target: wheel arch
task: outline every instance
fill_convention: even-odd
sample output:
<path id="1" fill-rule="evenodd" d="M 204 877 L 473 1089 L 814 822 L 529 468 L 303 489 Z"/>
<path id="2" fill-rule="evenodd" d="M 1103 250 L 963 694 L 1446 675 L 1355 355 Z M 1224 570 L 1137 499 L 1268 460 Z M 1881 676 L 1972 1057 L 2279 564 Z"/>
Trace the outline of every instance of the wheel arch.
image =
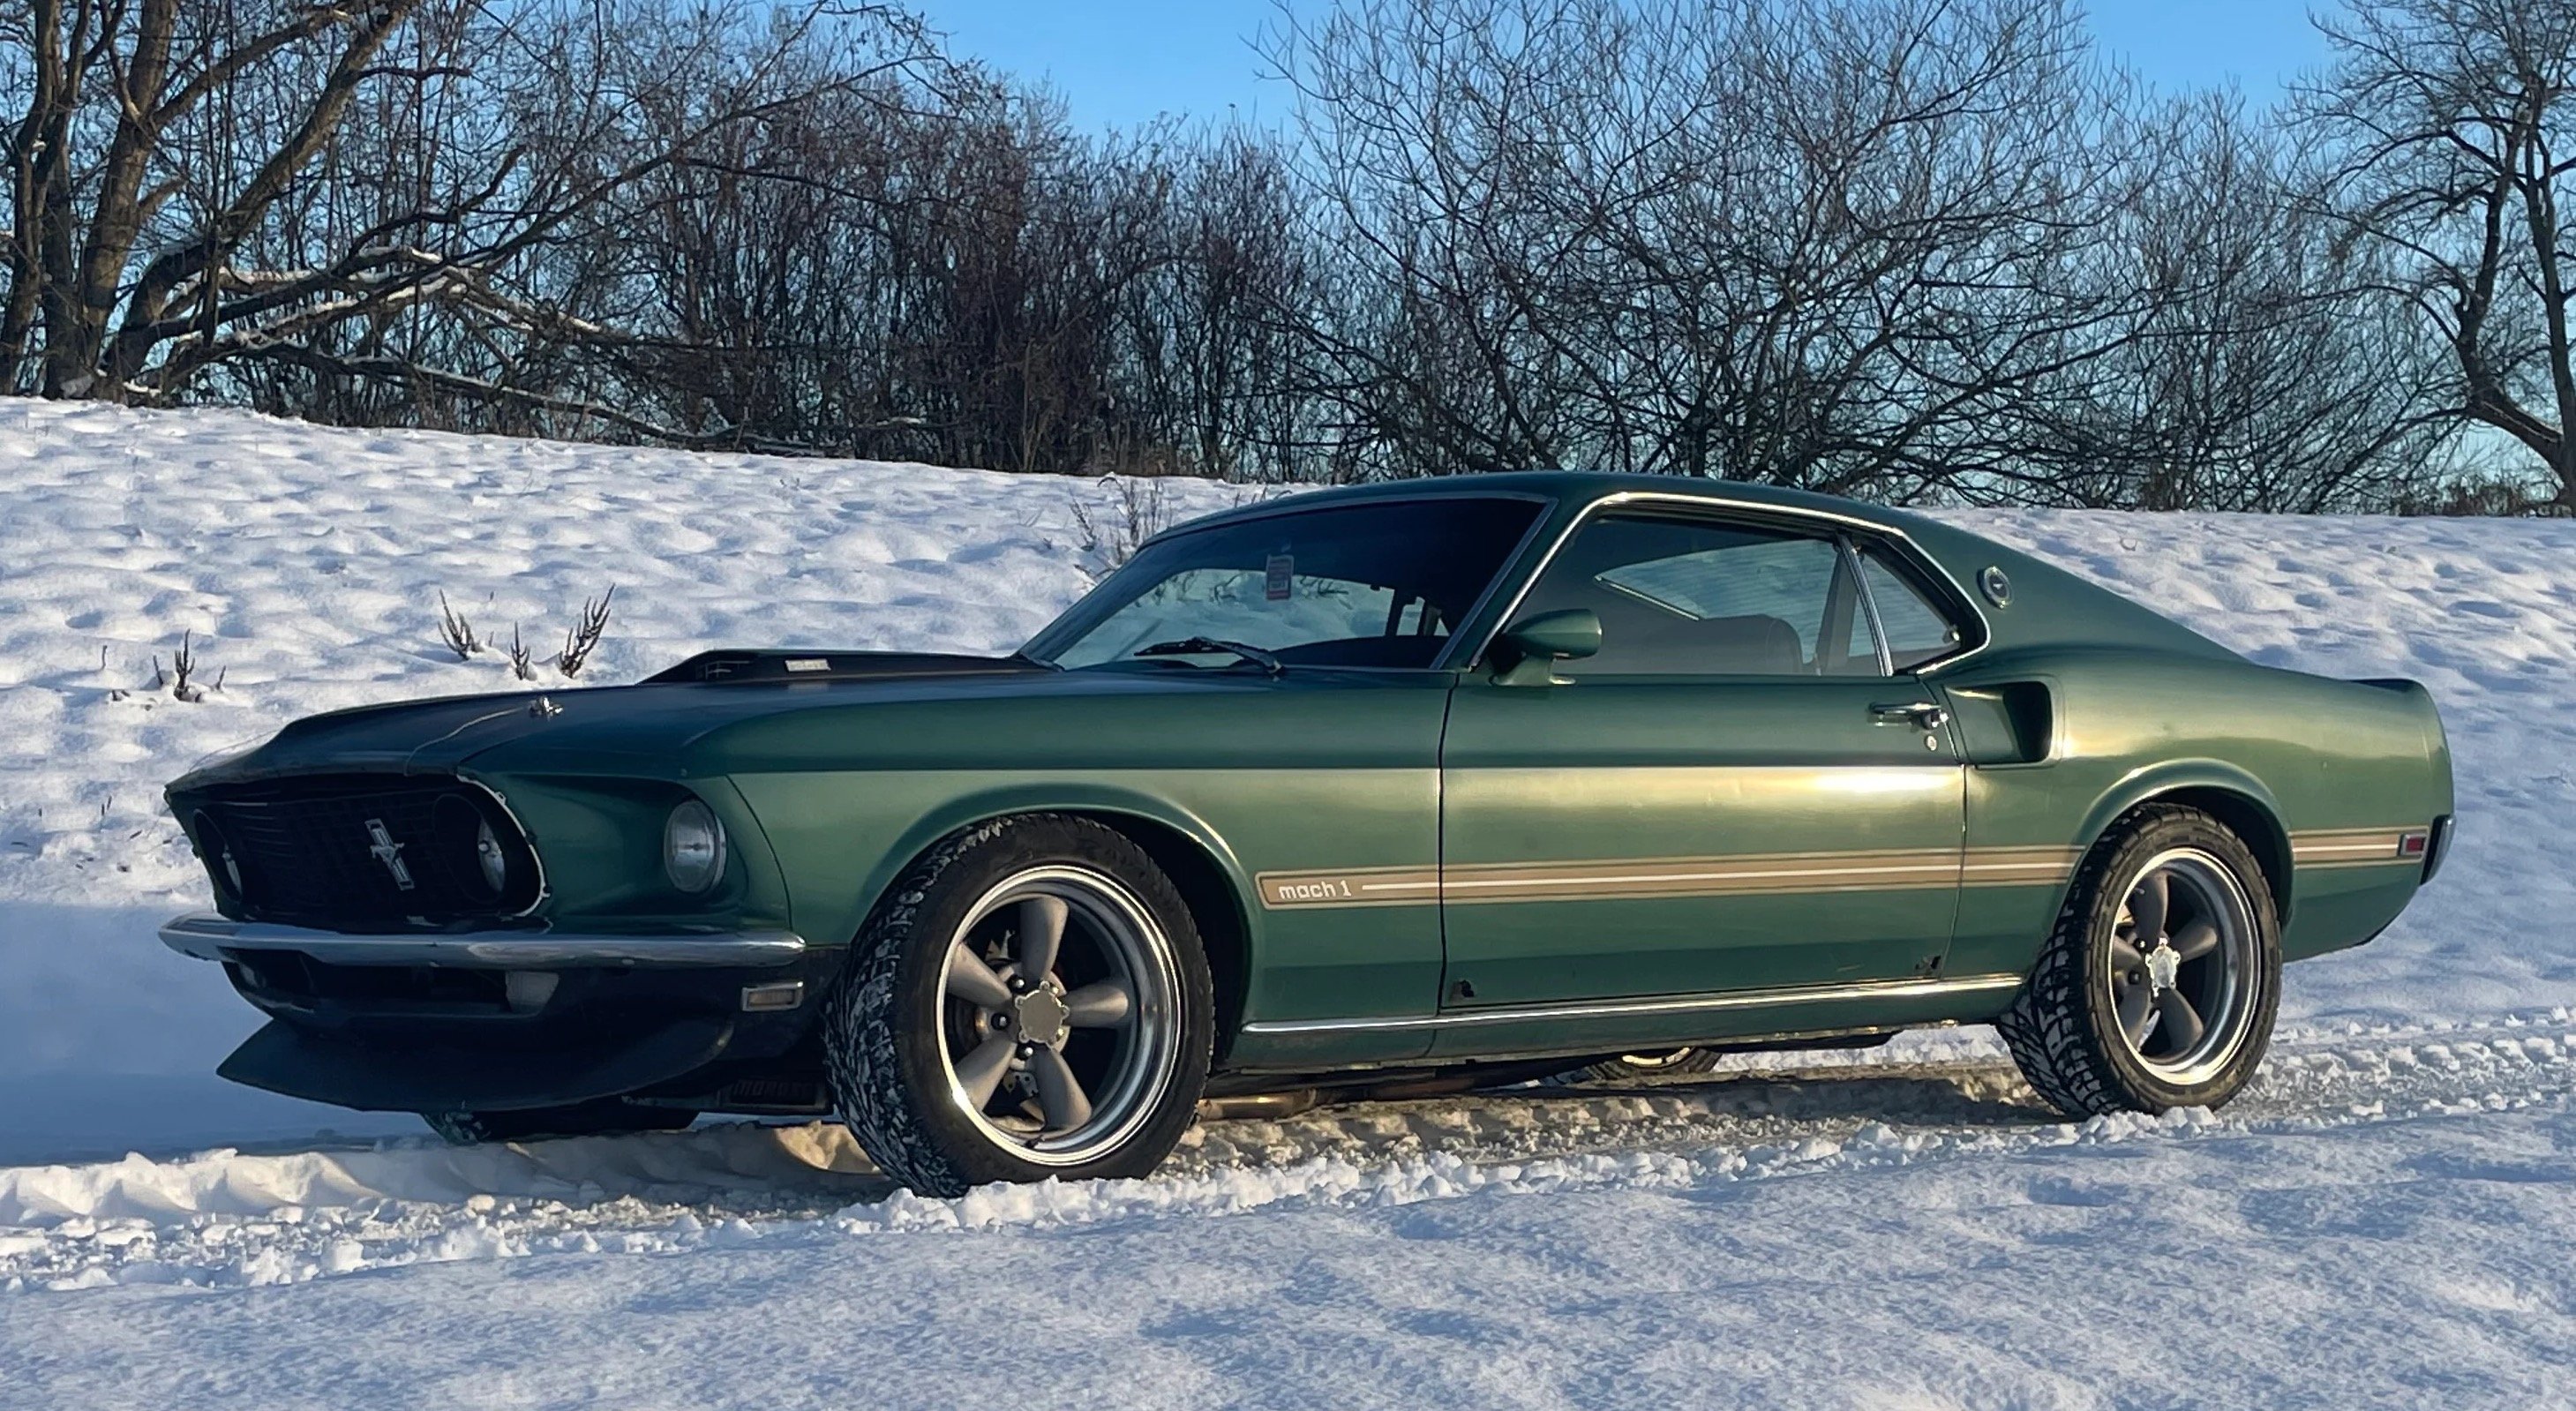
<path id="1" fill-rule="evenodd" d="M 1255 895 L 1241 864 L 1219 834 L 1199 818 L 1161 798 L 1117 788 L 1058 788 L 1042 790 L 1013 789 L 959 798 L 916 819 L 869 872 L 856 911 L 861 926 L 876 912 L 891 887 L 922 857 L 955 834 L 1009 818 L 1041 814 L 1078 817 L 1110 829 L 1136 844 L 1170 877 L 1191 910 L 1211 971 L 1216 1011 L 1215 1060 L 1223 1064 L 1244 1012 L 1257 948 L 1256 914 L 1249 901 Z"/>
<path id="2" fill-rule="evenodd" d="M 2170 804 L 2193 808 L 2213 817 L 2243 841 L 2261 867 L 2273 897 L 2278 922 L 2286 929 L 2292 911 L 2295 875 L 2289 838 L 2277 800 L 2258 778 L 2236 766 L 2217 760 L 2175 761 L 2131 775 L 2093 805 L 2079 834 L 2087 856 L 2102 845 L 2122 820 L 2148 804 Z"/>

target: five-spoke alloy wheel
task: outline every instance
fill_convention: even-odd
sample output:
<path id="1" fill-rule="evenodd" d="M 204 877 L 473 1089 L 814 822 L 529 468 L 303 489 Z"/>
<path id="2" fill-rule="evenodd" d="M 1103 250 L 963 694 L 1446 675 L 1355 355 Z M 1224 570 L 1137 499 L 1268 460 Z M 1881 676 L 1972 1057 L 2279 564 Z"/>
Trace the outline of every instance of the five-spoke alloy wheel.
<path id="1" fill-rule="evenodd" d="M 827 1026 L 827 1061 L 839 1107 L 863 1147 L 890 1174 L 923 1193 L 953 1194 L 985 1181 L 1141 1175 L 1160 1162 L 1189 1123 L 1205 1080 L 1213 1029 L 1209 973 L 1191 915 L 1169 878 L 1136 843 L 1099 823 L 1060 815 L 1027 815 L 970 829 L 937 846 L 898 883 L 859 940 Z"/>
<path id="2" fill-rule="evenodd" d="M 2026 1078 L 2045 1101 L 2068 1115 L 2219 1105 L 2249 1081 L 2268 1044 L 2278 1002 L 2280 959 L 2276 908 L 2265 874 L 2245 843 L 2219 821 L 2190 808 L 2150 804 L 2123 820 L 2083 864 L 2034 973 L 1998 1024 Z"/>
<path id="3" fill-rule="evenodd" d="M 2207 1080 L 2236 1051 L 2252 1013 L 2244 978 L 2254 971 L 2254 925 L 2245 893 L 2221 860 L 2195 848 L 2178 848 L 2149 859 L 2129 889 L 2111 938 L 2106 973 L 2118 1034 L 2128 1054 L 2160 1079 L 2183 1087 Z"/>
<path id="4" fill-rule="evenodd" d="M 945 999 L 943 1058 L 956 1102 L 991 1140 L 1017 1146 L 1024 1159 L 1046 1166 L 1077 1166 L 1114 1150 L 1153 1112 L 1154 1100 L 1169 1086 L 1180 1048 L 1179 970 L 1170 936 L 1117 878 L 1087 867 L 1047 866 L 1010 875 L 975 904 L 951 941 L 940 980 Z"/>

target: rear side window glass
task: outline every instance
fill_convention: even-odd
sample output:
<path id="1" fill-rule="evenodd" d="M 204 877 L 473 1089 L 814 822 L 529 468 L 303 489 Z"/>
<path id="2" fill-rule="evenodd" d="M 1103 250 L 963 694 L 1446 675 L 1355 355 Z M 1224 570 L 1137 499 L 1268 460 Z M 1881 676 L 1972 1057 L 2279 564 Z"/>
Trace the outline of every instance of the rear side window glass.
<path id="1" fill-rule="evenodd" d="M 1886 564 L 1875 549 L 1863 551 L 1863 572 L 1884 633 L 1893 668 L 1902 673 L 1954 653 L 1962 643 L 1962 634 L 1956 622 L 1910 581 Z"/>

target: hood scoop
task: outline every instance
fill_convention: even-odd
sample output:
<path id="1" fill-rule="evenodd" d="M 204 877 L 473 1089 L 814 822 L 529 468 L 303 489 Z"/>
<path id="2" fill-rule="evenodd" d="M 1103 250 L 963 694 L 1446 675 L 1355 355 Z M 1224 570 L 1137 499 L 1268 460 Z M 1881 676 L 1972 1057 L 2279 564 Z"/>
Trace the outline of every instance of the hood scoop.
<path id="1" fill-rule="evenodd" d="M 1048 672 L 1050 668 L 1023 658 L 982 657 L 956 654 L 867 651 L 821 651 L 722 649 L 699 654 L 648 678 L 643 684 L 736 684 L 1022 674 Z"/>

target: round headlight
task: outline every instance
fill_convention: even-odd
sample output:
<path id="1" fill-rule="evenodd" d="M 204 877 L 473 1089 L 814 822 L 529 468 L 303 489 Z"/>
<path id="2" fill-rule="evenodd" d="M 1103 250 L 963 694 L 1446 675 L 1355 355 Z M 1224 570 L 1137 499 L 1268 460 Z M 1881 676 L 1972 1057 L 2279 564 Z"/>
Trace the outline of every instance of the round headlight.
<path id="1" fill-rule="evenodd" d="M 478 820 L 475 842 L 475 853 L 481 876 L 488 890 L 495 895 L 505 892 L 509 874 L 508 857 L 488 820 Z"/>
<path id="2" fill-rule="evenodd" d="M 666 823 L 664 859 L 667 877 L 676 888 L 685 893 L 700 893 L 714 885 L 724 871 L 726 841 L 721 825 L 706 804 L 693 799 L 676 807 Z"/>

